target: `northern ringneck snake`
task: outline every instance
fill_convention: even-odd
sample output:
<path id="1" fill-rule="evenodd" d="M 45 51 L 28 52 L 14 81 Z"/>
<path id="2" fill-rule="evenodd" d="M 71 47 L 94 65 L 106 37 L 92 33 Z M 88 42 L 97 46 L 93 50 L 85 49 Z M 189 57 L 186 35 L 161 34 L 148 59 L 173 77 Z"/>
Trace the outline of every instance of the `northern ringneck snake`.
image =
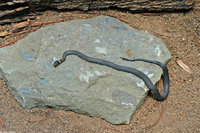
<path id="1" fill-rule="evenodd" d="M 155 96 L 155 97 L 158 101 L 162 101 L 166 99 L 169 93 L 169 86 L 170 88 L 169 81 L 169 75 L 168 70 L 165 64 L 162 63 L 158 61 L 146 59 L 131 59 L 121 58 L 122 60 L 131 61 L 142 61 L 150 63 L 157 65 L 161 67 L 163 71 L 163 76 L 161 76 L 161 77 L 163 81 L 164 90 L 162 94 L 161 95 L 159 91 L 157 88 L 151 81 L 149 77 L 142 72 L 134 68 L 129 67 L 115 64 L 115 63 L 105 60 L 97 58 L 90 57 L 78 51 L 73 50 L 69 50 L 64 52 L 62 57 L 61 59 L 54 62 L 53 65 L 55 67 L 56 67 L 65 61 L 67 56 L 70 55 L 75 55 L 86 61 L 97 64 L 106 66 L 114 69 L 120 71 L 130 73 L 138 77 L 143 80 L 146 86 L 152 91 Z"/>

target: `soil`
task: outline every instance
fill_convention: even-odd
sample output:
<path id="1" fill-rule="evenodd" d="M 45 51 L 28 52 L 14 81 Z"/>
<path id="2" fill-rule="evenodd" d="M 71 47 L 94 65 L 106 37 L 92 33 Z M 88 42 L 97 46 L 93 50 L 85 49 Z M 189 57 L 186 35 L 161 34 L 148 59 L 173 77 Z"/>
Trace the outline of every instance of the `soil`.
<path id="1" fill-rule="evenodd" d="M 3 131 L 28 132 L 57 132 L 80 133 L 132 133 L 145 132 L 149 133 L 153 132 L 160 133 L 175 133 L 184 132 L 189 133 L 200 132 L 200 10 L 196 9 L 184 13 L 144 13 L 136 14 L 112 10 L 99 11 L 98 13 L 111 15 L 127 22 L 131 26 L 137 29 L 144 30 L 162 39 L 171 53 L 173 57 L 167 66 L 169 70 L 171 83 L 170 93 L 166 101 L 159 102 L 148 96 L 145 100 L 144 104 L 137 111 L 134 115 L 130 124 L 126 125 L 113 125 L 97 117 L 91 117 L 69 111 L 38 108 L 27 110 L 23 109 L 16 101 L 8 89 L 4 81 L 0 79 L 0 121 L 0 133 Z M 77 19 L 90 18 L 98 15 L 96 14 L 73 11 L 65 11 L 61 12 L 57 11 L 46 11 L 37 13 L 37 19 L 29 21 L 32 23 L 48 22 L 57 21 L 64 18 Z M 29 33 L 19 34 L 12 33 L 14 34 L 7 37 L 0 38 L 0 46 L 11 41 L 27 36 Z M 177 60 L 180 60 L 188 66 L 193 73 L 191 75 L 177 64 Z M 0 29 L 3 29 L 7 31 L 12 31 L 12 24 L 8 25 L 0 26 Z M 22 29 L 17 29 L 21 31 L 30 29 L 33 27 L 27 27 Z"/>

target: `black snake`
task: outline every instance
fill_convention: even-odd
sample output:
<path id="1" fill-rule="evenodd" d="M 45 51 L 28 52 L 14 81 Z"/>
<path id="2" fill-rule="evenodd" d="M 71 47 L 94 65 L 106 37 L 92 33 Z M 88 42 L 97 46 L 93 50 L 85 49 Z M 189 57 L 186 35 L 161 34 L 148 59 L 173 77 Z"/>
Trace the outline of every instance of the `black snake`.
<path id="1" fill-rule="evenodd" d="M 101 59 L 90 57 L 78 51 L 72 50 L 68 50 L 63 53 L 62 59 L 55 61 L 53 64 L 54 67 L 58 67 L 57 66 L 65 61 L 67 56 L 70 55 L 75 55 L 81 58 L 82 59 L 92 63 L 94 63 L 102 65 L 107 66 L 116 70 L 125 72 L 130 73 L 138 77 L 143 80 L 145 84 L 154 94 L 157 100 L 162 101 L 166 99 L 169 93 L 169 76 L 167 67 L 162 63 L 158 61 L 151 60 L 145 59 L 132 59 L 121 58 L 122 60 L 131 61 L 142 61 L 152 63 L 157 65 L 161 67 L 163 71 L 163 76 L 161 76 L 162 80 L 163 80 L 164 90 L 162 94 L 160 94 L 158 89 L 157 88 L 151 81 L 147 75 L 146 75 L 142 72 L 134 68 L 129 67 L 125 66 L 118 65 L 109 61 Z"/>

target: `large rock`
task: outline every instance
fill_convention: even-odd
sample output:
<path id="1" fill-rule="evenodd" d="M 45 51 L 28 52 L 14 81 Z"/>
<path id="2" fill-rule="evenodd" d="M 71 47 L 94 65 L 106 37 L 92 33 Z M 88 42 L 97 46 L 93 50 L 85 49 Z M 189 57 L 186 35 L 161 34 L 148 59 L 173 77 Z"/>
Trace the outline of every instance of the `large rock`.
<path id="1" fill-rule="evenodd" d="M 26 109 L 37 107 L 51 107 L 58 109 L 71 110 L 75 112 L 100 117 L 111 123 L 116 124 L 129 123 L 133 114 L 142 103 L 147 94 L 148 90 L 143 81 L 135 76 L 124 72 L 117 71 L 108 67 L 91 63 L 84 61 L 78 57 L 73 55 L 69 56 L 65 62 L 55 69 L 52 65 L 54 61 L 61 58 L 64 51 L 69 50 L 77 50 L 89 56 L 108 60 L 117 64 L 136 68 L 149 76 L 154 84 L 161 78 L 162 70 L 157 66 L 149 63 L 121 61 L 120 57 L 132 58 L 133 56 L 137 58 L 144 58 L 156 60 L 167 63 L 171 57 L 170 53 L 162 41 L 154 36 L 142 31 L 134 29 L 114 18 L 105 16 L 99 16 L 91 19 L 78 20 L 60 23 L 46 27 L 32 33 L 26 38 L 11 46 L 0 49 L 0 77 L 7 83 L 10 90 L 20 105 Z"/>

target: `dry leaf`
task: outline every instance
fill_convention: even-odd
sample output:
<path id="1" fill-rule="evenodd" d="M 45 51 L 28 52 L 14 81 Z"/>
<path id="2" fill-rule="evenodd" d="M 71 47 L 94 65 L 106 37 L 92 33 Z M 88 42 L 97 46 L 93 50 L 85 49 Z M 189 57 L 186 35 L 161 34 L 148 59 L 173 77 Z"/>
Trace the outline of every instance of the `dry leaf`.
<path id="1" fill-rule="evenodd" d="M 89 67 L 92 71 L 93 67 L 93 66 L 89 66 Z"/>
<path id="2" fill-rule="evenodd" d="M 132 50 L 126 50 L 126 54 L 129 56 L 133 56 L 132 52 L 130 51 Z"/>
<path id="3" fill-rule="evenodd" d="M 181 68 L 190 74 L 193 74 L 189 67 L 180 60 L 178 60 L 176 61 Z"/>
<path id="4" fill-rule="evenodd" d="M 12 33 L 11 32 L 3 31 L 5 32 L 0 32 L 0 37 L 3 37 L 8 35 Z"/>

